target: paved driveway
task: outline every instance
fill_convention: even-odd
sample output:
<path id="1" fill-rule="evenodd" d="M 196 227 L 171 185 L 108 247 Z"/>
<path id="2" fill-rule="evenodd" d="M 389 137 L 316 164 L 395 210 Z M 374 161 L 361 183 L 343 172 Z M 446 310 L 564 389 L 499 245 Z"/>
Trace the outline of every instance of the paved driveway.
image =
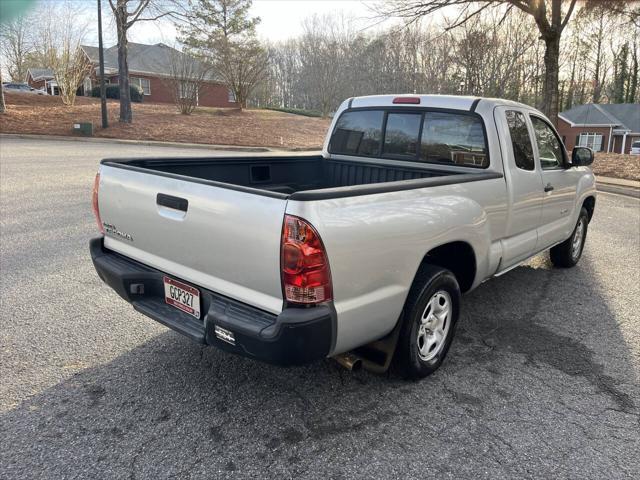
<path id="1" fill-rule="evenodd" d="M 98 160 L 103 156 L 205 154 L 201 151 L 104 144 L 0 139 L 0 176 L 0 478 L 390 478 L 640 478 L 640 201 L 601 193 L 581 264 L 572 270 L 552 270 L 545 254 L 466 295 L 458 333 L 443 369 L 420 383 L 407 383 L 395 377 L 346 372 L 330 360 L 300 368 L 280 369 L 198 346 L 135 312 L 99 280 L 92 267 L 86 244 L 97 231 L 90 207 L 90 192 Z"/>

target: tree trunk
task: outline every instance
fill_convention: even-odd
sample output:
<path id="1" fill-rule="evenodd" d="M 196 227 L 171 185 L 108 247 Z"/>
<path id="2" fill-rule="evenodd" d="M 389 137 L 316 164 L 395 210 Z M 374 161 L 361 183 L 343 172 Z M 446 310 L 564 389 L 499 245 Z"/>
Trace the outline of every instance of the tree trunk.
<path id="1" fill-rule="evenodd" d="M 4 89 L 2 86 L 2 80 L 1 71 L 0 73 L 0 114 L 4 114 L 6 112 L 6 108 L 4 94 Z"/>
<path id="2" fill-rule="evenodd" d="M 544 38 L 545 44 L 545 48 L 544 61 L 545 69 L 543 90 L 542 109 L 543 113 L 549 118 L 554 125 L 557 125 L 558 111 L 558 97 L 559 62 L 560 44 L 560 36 L 555 34 L 550 34 Z"/>
<path id="3" fill-rule="evenodd" d="M 600 73 L 602 65 L 602 53 L 603 31 L 603 20 L 604 14 L 602 14 L 599 21 L 599 27 L 596 39 L 597 43 L 596 52 L 596 58 L 594 76 L 593 83 L 594 81 L 594 86 L 592 103 L 596 104 L 600 103 L 600 99 L 602 91 L 602 84 L 600 81 Z"/>
<path id="4" fill-rule="evenodd" d="M 629 90 L 627 96 L 626 103 L 635 103 L 636 99 L 636 94 L 638 86 L 638 80 L 640 65 L 639 67 L 637 48 L 634 42 L 633 54 L 633 58 L 632 71 L 631 78 L 629 82 Z"/>
<path id="5" fill-rule="evenodd" d="M 127 50 L 128 46 L 127 35 L 127 29 L 126 25 L 127 19 L 126 3 L 119 1 L 116 10 L 116 19 L 118 39 L 118 64 L 120 104 L 120 112 L 119 121 L 125 123 L 131 123 L 132 119 L 131 98 L 130 93 L 128 64 L 127 59 Z"/>
<path id="6" fill-rule="evenodd" d="M 566 100 L 564 103 L 564 109 L 567 110 L 571 109 L 573 107 L 574 91 L 575 79 L 575 75 L 577 56 L 574 56 L 572 62 L 571 75 Z"/>

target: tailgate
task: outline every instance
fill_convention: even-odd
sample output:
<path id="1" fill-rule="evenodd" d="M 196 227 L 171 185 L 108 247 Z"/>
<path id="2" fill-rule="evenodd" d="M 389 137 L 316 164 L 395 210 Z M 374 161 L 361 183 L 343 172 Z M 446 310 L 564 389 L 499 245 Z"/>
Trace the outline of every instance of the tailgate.
<path id="1" fill-rule="evenodd" d="M 282 297 L 280 271 L 280 241 L 286 199 L 267 196 L 184 180 L 133 170 L 101 165 L 99 200 L 101 218 L 106 230 L 104 244 L 107 248 L 184 280 L 273 313 L 280 313 L 282 309 Z"/>

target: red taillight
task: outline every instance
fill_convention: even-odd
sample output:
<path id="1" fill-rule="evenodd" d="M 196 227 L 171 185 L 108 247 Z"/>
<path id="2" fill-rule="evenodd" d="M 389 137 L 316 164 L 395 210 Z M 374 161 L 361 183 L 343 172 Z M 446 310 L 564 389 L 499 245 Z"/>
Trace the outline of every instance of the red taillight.
<path id="1" fill-rule="evenodd" d="M 326 252 L 317 231 L 308 223 L 304 220 L 295 216 L 285 215 L 281 247 L 281 262 L 282 278 L 286 300 L 293 303 L 306 304 L 314 304 L 332 300 L 332 288 L 330 271 Z"/>
<path id="2" fill-rule="evenodd" d="M 103 225 L 101 220 L 99 208 L 98 197 L 99 188 L 100 180 L 100 173 L 98 172 L 95 177 L 92 196 L 92 204 L 93 212 L 95 216 L 98 227 L 101 233 L 103 234 L 105 233 Z"/>
<path id="3" fill-rule="evenodd" d="M 394 98 L 392 103 L 395 104 L 420 104 L 421 102 L 420 98 L 418 97 L 398 97 Z"/>

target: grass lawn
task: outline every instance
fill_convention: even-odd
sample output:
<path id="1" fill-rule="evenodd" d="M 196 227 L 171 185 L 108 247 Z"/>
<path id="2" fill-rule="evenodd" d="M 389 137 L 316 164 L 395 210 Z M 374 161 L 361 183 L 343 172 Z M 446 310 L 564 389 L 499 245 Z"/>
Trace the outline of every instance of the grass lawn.
<path id="1" fill-rule="evenodd" d="M 191 115 L 180 115 L 173 105 L 133 103 L 133 124 L 119 124 L 118 119 L 119 102 L 108 100 L 108 107 L 110 128 L 100 129 L 101 119 L 99 98 L 78 97 L 74 107 L 63 106 L 59 96 L 42 96 L 5 92 L 7 115 L 0 115 L 0 132 L 57 135 L 72 135 L 73 123 L 93 121 L 95 137 L 227 145 L 236 145 L 290 148 L 321 148 L 330 120 L 296 115 L 268 110 L 248 110 L 199 108 Z"/>

